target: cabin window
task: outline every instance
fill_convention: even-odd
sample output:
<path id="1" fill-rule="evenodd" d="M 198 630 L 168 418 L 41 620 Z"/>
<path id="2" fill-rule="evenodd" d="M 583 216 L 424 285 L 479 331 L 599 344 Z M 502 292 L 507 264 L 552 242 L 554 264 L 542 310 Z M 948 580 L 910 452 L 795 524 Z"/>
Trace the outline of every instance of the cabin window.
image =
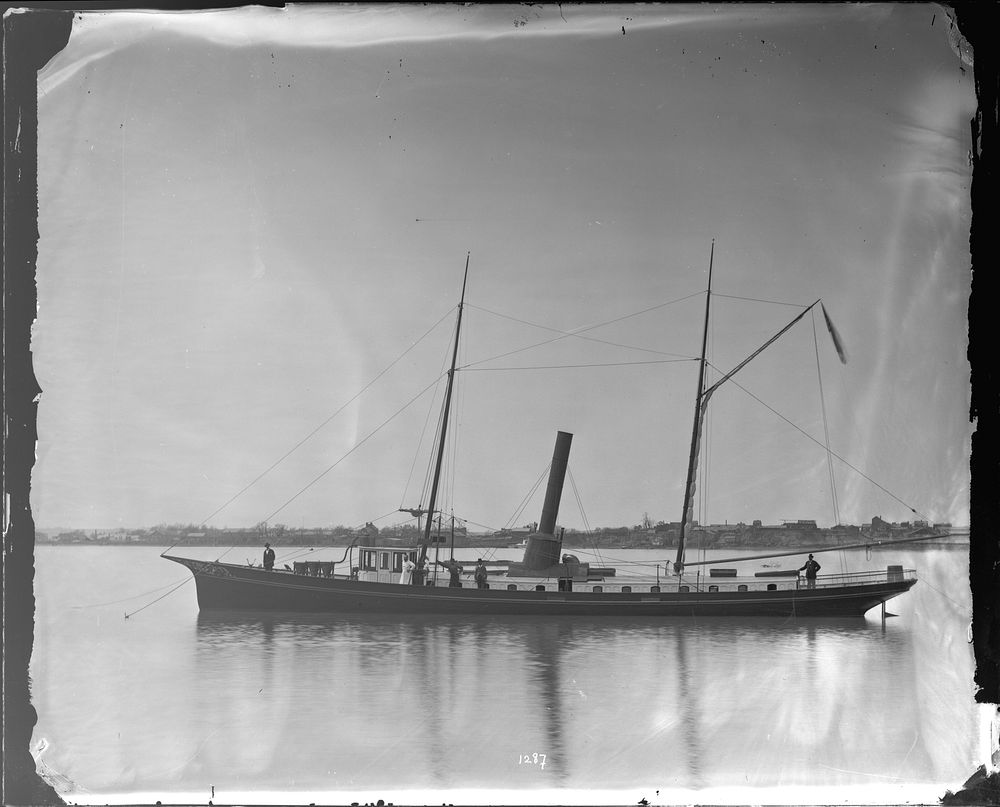
<path id="1" fill-rule="evenodd" d="M 536 591 L 545 591 L 546 589 L 544 585 L 536 585 L 535 588 Z"/>
<path id="2" fill-rule="evenodd" d="M 623 593 L 631 593 L 632 591 L 632 587 L 628 585 L 624 585 L 621 589 L 622 594 Z"/>
<path id="3" fill-rule="evenodd" d="M 738 587 L 738 591 L 746 591 L 748 590 L 748 586 L 744 584 L 740 584 Z"/>
<path id="4" fill-rule="evenodd" d="M 769 591 L 773 591 L 777 590 L 777 585 L 772 583 L 767 585 L 767 590 Z"/>
<path id="5" fill-rule="evenodd" d="M 661 589 L 659 585 L 653 585 L 655 586 L 651 586 L 650 591 L 652 593 L 660 593 Z"/>
<path id="6" fill-rule="evenodd" d="M 592 591 L 596 593 L 602 593 L 603 591 L 603 586 L 599 585 L 595 585 L 592 587 Z"/>
<path id="7" fill-rule="evenodd" d="M 381 552 L 379 560 L 380 560 L 380 568 L 384 570 L 389 568 L 389 552 Z"/>
<path id="8" fill-rule="evenodd" d="M 680 592 L 689 592 L 691 588 L 687 585 L 681 585 L 679 589 Z"/>
<path id="9" fill-rule="evenodd" d="M 507 590 L 512 591 L 516 591 L 517 589 L 517 585 L 515 584 L 508 584 L 507 586 Z"/>
<path id="10" fill-rule="evenodd" d="M 404 553 L 393 553 L 393 572 L 401 572 L 405 555 Z"/>
<path id="11" fill-rule="evenodd" d="M 720 588 L 716 585 L 710 585 L 708 588 L 709 592 L 718 592 Z"/>

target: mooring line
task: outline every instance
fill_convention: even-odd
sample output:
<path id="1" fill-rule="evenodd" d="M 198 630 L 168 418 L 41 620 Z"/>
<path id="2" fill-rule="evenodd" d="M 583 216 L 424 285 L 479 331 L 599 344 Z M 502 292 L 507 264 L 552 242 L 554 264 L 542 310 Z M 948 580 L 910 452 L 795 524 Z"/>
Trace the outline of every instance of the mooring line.
<path id="1" fill-rule="evenodd" d="M 193 573 L 192 576 L 185 579 L 165 593 L 156 599 L 132 612 L 131 614 L 126 612 L 124 616 L 126 620 L 148 607 L 163 599 L 187 583 L 194 579 Z"/>
<path id="2" fill-rule="evenodd" d="M 69 606 L 73 609 L 79 610 L 106 606 L 125 602 L 155 593 L 169 587 L 177 585 L 187 579 L 186 577 L 181 580 L 175 581 L 142 593 L 128 597 L 112 601 L 90 604 Z"/>

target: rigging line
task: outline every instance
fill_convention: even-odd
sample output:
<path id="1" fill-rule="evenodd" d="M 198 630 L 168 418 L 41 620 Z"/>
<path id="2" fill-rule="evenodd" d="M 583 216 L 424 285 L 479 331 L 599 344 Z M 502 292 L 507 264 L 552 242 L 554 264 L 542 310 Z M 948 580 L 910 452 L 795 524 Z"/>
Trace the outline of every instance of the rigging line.
<path id="1" fill-rule="evenodd" d="M 494 532 L 500 531 L 496 527 L 489 525 L 483 524 L 467 518 L 462 518 L 461 520 L 468 525 L 469 524 Z"/>
<path id="2" fill-rule="evenodd" d="M 276 562 L 286 562 L 318 551 L 321 549 L 338 549 L 342 548 L 345 550 L 344 559 L 333 562 L 339 565 L 347 560 L 348 551 L 357 546 L 359 538 L 355 537 L 350 543 L 343 547 L 335 546 L 302 548 L 297 551 L 288 553 L 276 558 Z"/>
<path id="3" fill-rule="evenodd" d="M 286 501 L 263 520 L 267 522 L 280 512 L 292 502 L 308 490 L 338 465 L 411 405 L 439 382 L 439 378 L 434 381 L 422 390 L 360 441 L 344 454 L 335 462 L 318 475 L 304 487 Z"/>
<path id="4" fill-rule="evenodd" d="M 458 469 L 459 446 L 461 434 L 460 428 L 463 416 L 466 399 L 464 383 L 455 386 L 453 390 L 454 404 L 451 414 L 451 420 L 448 432 L 448 451 L 449 457 L 446 471 L 447 475 L 446 488 L 450 508 L 454 517 L 455 492 L 457 483 Z M 462 334 L 465 338 L 460 340 L 459 351 L 464 356 L 467 342 L 470 320 L 466 320 L 466 327 Z"/>
<path id="5" fill-rule="evenodd" d="M 835 524 L 841 525 L 835 475 L 830 449 L 830 442 L 828 421 L 822 377 L 816 325 L 815 310 L 812 315 L 814 343 L 819 391 L 823 423 L 825 444 L 827 455 L 828 474 L 831 488 L 832 502 L 834 510 Z"/>
<path id="6" fill-rule="evenodd" d="M 697 296 L 704 292 L 696 292 L 686 297 L 660 304 L 646 309 L 593 325 L 582 327 L 571 332 L 558 331 L 561 335 L 545 341 L 513 350 L 493 357 L 474 362 L 469 366 L 473 366 L 539 347 L 609 325 L 678 302 Z"/>
<path id="7" fill-rule="evenodd" d="M 443 316 L 401 354 L 384 368 L 351 398 L 271 465 L 235 494 L 200 523 L 205 524 L 269 473 L 324 427 L 380 379 L 388 371 L 411 351 L 451 314 L 450 308 Z"/>
<path id="8" fill-rule="evenodd" d="M 574 494 L 584 525 L 585 529 L 588 533 L 591 531 L 591 527 L 582 503 L 582 499 L 580 495 L 571 469 L 567 468 L 567 475 L 569 478 Z"/>
<path id="9" fill-rule="evenodd" d="M 141 607 L 131 613 L 125 613 L 125 620 L 163 599 L 189 582 L 194 579 L 193 573 L 192 576 L 186 578 L 161 596 Z"/>
<path id="10" fill-rule="evenodd" d="M 443 405 L 437 405 L 437 389 L 427 409 L 427 417 L 425 421 L 425 428 L 430 419 L 431 413 L 436 411 L 438 416 L 430 445 L 431 449 L 430 458 L 425 469 L 423 483 L 418 501 L 418 509 L 422 509 L 424 502 L 429 502 L 433 485 L 435 464 L 434 459 L 434 450 L 439 444 L 439 436 L 443 427 Z M 439 382 L 447 377 L 447 370 L 450 366 L 450 359 L 452 340 L 449 340 L 441 360 Z M 417 449 L 417 456 L 423 444 L 423 431 Z M 454 338 L 458 338 L 458 323 L 456 320 L 456 334 Z M 426 513 L 429 519 L 433 519 L 433 513 Z M 442 402 L 447 394 L 445 390 Z"/>
<path id="11" fill-rule="evenodd" d="M 801 308 L 805 306 L 800 303 L 793 303 L 780 301 L 746 297 L 741 296 L 729 295 L 713 292 L 713 297 L 720 297 L 728 299 L 762 303 Z"/>
<path id="12" fill-rule="evenodd" d="M 702 444 L 702 452 L 703 462 L 698 465 L 701 475 L 701 512 L 702 524 L 708 524 L 710 520 L 709 507 L 709 486 L 711 479 L 712 440 L 714 429 L 714 410 L 706 410 L 703 417 L 704 425 L 704 438 Z M 709 328 L 708 355 L 714 357 L 715 325 L 714 311 L 710 317 Z M 712 374 L 716 371 L 711 366 L 706 374 L 706 382 L 710 384 L 715 380 Z M 701 555 L 704 560 L 706 549 L 703 543 L 701 550 Z"/>
<path id="13" fill-rule="evenodd" d="M 431 435 L 429 460 L 425 468 L 423 481 L 418 503 L 418 507 L 422 510 L 424 502 L 429 501 L 433 478 L 434 462 L 434 448 L 438 445 L 441 425 L 442 407 L 437 398 L 441 383 L 445 377 L 443 368 L 442 375 L 438 381 L 438 386 L 428 406 L 428 424 L 430 416 L 435 412 L 438 416 L 435 420 L 435 430 Z"/>
<path id="14" fill-rule="evenodd" d="M 546 476 L 548 469 L 545 470 L 535 482 L 520 503 L 514 514 L 510 518 L 504 527 L 509 529 L 513 528 L 514 522 L 519 520 L 523 517 L 523 513 L 531 499 L 537 491 L 542 481 Z"/>
<path id="15" fill-rule="evenodd" d="M 470 306 L 486 313 L 522 324 L 560 334 L 560 338 L 572 336 L 588 341 L 602 344 L 664 355 L 682 355 L 667 351 L 663 351 L 645 347 L 615 342 L 579 335 L 586 330 L 601 327 L 606 324 L 611 324 L 610 322 L 595 326 L 591 326 L 583 331 L 563 331 L 559 329 L 510 316 L 474 305 L 468 304 Z M 664 303 L 668 305 L 672 303 Z"/>
<path id="16" fill-rule="evenodd" d="M 73 609 L 86 609 L 106 606 L 125 602 L 142 597 L 148 596 L 171 586 L 175 586 L 179 583 L 184 582 L 190 578 L 186 577 L 178 580 L 139 594 L 128 597 L 106 602 L 81 605 L 69 606 Z"/>
<path id="17" fill-rule="evenodd" d="M 945 593 L 926 580 L 927 579 L 921 576 L 921 582 L 929 587 L 957 607 L 964 610 L 968 606 L 960 603 L 950 597 Z"/>
<path id="18" fill-rule="evenodd" d="M 308 555 L 317 551 L 317 547 L 311 547 L 307 549 L 301 548 L 292 552 L 276 557 L 275 562 L 284 562 Z"/>
<path id="19" fill-rule="evenodd" d="M 596 543 L 594 538 L 592 529 L 584 509 L 581 497 L 571 470 L 567 467 L 567 472 L 581 515 L 588 538 L 593 542 L 592 545 L 593 553 L 600 563 L 604 563 L 599 547 Z"/>
<path id="20" fill-rule="evenodd" d="M 831 455 L 910 511 L 924 520 L 930 520 L 924 516 L 911 506 L 835 452 L 825 447 L 822 443 L 755 395 L 737 382 L 731 380 L 733 384 L 789 425 L 798 431 L 808 439 L 827 450 Z"/>
<path id="21" fill-rule="evenodd" d="M 421 510 L 425 501 L 429 503 L 431 490 L 433 486 L 435 463 L 435 458 L 434 448 L 440 445 L 440 434 L 445 427 L 443 406 L 438 406 L 437 411 L 438 416 L 431 443 L 431 450 L 430 459 L 426 468 L 423 486 L 419 503 Z M 440 502 L 435 502 L 435 508 L 437 512 L 441 512 Z M 433 513 L 429 511 L 426 514 L 429 519 L 433 520 Z M 434 402 L 436 403 L 436 394 L 435 390 Z M 438 384 L 443 380 L 439 377 Z"/>
<path id="22" fill-rule="evenodd" d="M 523 511 L 541 483 L 546 476 L 551 466 L 551 461 L 539 476 L 528 492 L 523 498 L 519 504 L 515 512 L 504 527 L 510 528 L 514 521 L 520 518 Z"/>
<path id="23" fill-rule="evenodd" d="M 489 359 L 456 368 L 461 371 L 482 372 L 566 369 L 597 367 L 608 367 L 642 365 L 661 364 L 698 361 L 698 359 L 690 357 L 675 359 L 653 360 L 626 362 L 593 363 L 556 365 L 488 368 L 476 367 L 475 364 L 493 360 Z"/>
<path id="24" fill-rule="evenodd" d="M 398 516 L 399 510 L 392 510 L 373 519 L 372 518 L 372 523 L 378 522 L 383 520 L 391 516 Z"/>
<path id="25" fill-rule="evenodd" d="M 430 420 L 431 414 L 434 409 L 435 394 L 430 402 L 414 455 L 400 501 L 400 510 L 404 509 L 403 505 L 405 501 L 410 482 L 412 481 L 413 474 Z M 420 507 L 427 492 L 427 486 L 428 482 L 425 475 L 424 485 L 418 503 L 418 507 Z M 442 376 L 439 376 L 438 383 L 440 383 Z"/>

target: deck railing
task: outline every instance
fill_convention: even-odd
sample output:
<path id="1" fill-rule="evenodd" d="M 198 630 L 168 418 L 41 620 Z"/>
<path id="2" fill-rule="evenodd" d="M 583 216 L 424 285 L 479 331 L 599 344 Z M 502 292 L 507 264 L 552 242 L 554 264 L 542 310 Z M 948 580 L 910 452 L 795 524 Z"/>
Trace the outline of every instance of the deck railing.
<path id="1" fill-rule="evenodd" d="M 660 578 L 622 578 L 574 583 L 571 590 L 579 592 L 630 593 L 707 592 L 730 592 L 776 590 L 780 591 L 817 589 L 859 585 L 884 584 L 916 579 L 916 570 L 891 567 L 885 570 L 825 575 L 819 575 L 812 585 L 805 577 L 739 577 L 715 578 L 702 575 L 686 575 L 679 579 L 673 576 Z M 559 581 L 552 578 L 531 580 L 511 578 L 498 575 L 489 578 L 489 588 L 494 589 L 538 590 L 541 585 L 545 591 L 560 592 Z M 399 583 L 400 572 L 362 570 L 356 578 L 364 582 Z M 295 572 L 312 576 L 329 576 L 344 580 L 348 575 L 330 568 L 308 568 L 297 563 Z M 439 573 L 432 582 L 438 587 L 449 587 L 449 575 Z M 477 587 L 470 575 L 463 575 L 463 588 Z"/>
<path id="2" fill-rule="evenodd" d="M 893 567 L 884 571 L 878 571 L 824 575 L 818 576 L 815 582 L 815 587 L 836 587 L 848 585 L 857 585 L 879 583 L 901 582 L 916 579 L 916 572 L 912 569 L 904 569 L 900 567 Z M 798 588 L 807 588 L 809 581 L 800 577 L 798 581 Z"/>

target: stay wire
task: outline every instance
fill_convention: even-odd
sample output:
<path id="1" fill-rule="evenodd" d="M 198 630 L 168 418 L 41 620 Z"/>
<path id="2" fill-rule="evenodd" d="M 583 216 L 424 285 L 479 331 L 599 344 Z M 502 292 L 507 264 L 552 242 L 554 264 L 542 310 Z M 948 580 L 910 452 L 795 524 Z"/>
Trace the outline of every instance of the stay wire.
<path id="1" fill-rule="evenodd" d="M 325 549 L 349 549 L 351 544 L 346 545 L 348 546 L 343 547 L 335 545 L 305 548 L 298 548 L 285 554 L 276 557 L 275 562 L 285 562 Z M 397 510 L 392 510 L 372 520 L 372 523 L 381 521 L 397 513 Z"/>
<path id="2" fill-rule="evenodd" d="M 925 520 L 928 518 L 863 472 L 837 453 L 829 449 L 807 432 L 734 380 L 730 378 L 731 383 L 789 425 L 808 439 L 826 450 L 835 458 L 911 512 Z"/>
<path id="3" fill-rule="evenodd" d="M 429 390 L 438 384 L 439 378 L 431 383 L 413 397 L 337 460 L 329 466 L 295 494 L 267 516 L 264 521 L 269 521 L 300 496 L 312 487 L 343 461 L 404 411 Z"/>
<path id="4" fill-rule="evenodd" d="M 963 609 L 967 607 L 953 599 L 944 592 L 939 589 L 932 584 L 928 582 L 925 578 L 921 578 L 921 583 L 926 585 L 953 604 L 958 608 Z"/>
<path id="5" fill-rule="evenodd" d="M 582 500 L 577 487 L 574 476 L 571 469 L 567 468 L 567 473 L 584 525 L 585 529 L 589 534 L 592 530 L 583 506 Z"/>
<path id="6" fill-rule="evenodd" d="M 604 563 L 600 553 L 600 549 L 594 538 L 592 529 L 584 509 L 581 497 L 571 470 L 567 469 L 571 487 L 578 505 L 587 535 L 591 542 L 591 546 L 593 553 L 598 559 L 599 563 Z"/>
<path id="7" fill-rule="evenodd" d="M 446 449 L 448 454 L 448 461 L 445 469 L 446 477 L 446 495 L 453 518 L 458 472 L 459 445 L 462 432 L 461 425 L 463 418 L 466 398 L 465 393 L 465 384 L 457 384 L 457 378 L 453 378 L 453 398 L 455 404 L 452 408 Z M 466 339 L 459 338 L 467 335 L 471 320 L 467 319 L 465 328 L 462 334 L 457 334 L 459 356 L 464 358 Z"/>
<path id="8" fill-rule="evenodd" d="M 436 389 L 428 406 L 424 425 L 415 453 L 410 475 L 403 493 L 404 500 L 408 488 L 413 468 L 416 464 L 431 417 L 432 412 L 437 408 L 438 416 L 431 442 L 431 459 L 427 465 L 418 502 L 418 509 L 422 509 L 425 502 L 429 501 L 433 478 L 434 456 L 434 447 L 438 445 L 442 421 L 443 404 L 438 408 L 438 393 Z M 447 370 L 452 344 L 450 340 L 442 357 L 437 384 L 440 388 L 441 381 L 447 378 Z M 455 329 L 457 333 L 458 324 L 456 319 Z M 425 514 L 432 519 L 432 514 Z"/>
<path id="9" fill-rule="evenodd" d="M 581 334 L 587 331 L 599 328 L 638 314 L 634 314 L 604 323 L 587 327 L 578 331 L 563 331 L 559 329 L 510 316 L 477 306 L 472 306 L 485 313 L 533 327 L 560 334 L 559 338 L 540 343 L 542 345 L 567 337 L 574 337 L 601 344 L 663 355 L 670 355 L 675 356 L 682 355 L 667 351 L 663 351 L 645 347 L 614 342 L 593 337 L 582 336 Z M 688 299 L 682 297 L 681 299 L 662 304 L 661 307 Z M 640 314 L 653 309 L 647 309 Z M 519 350 L 526 350 L 531 348 L 523 348 Z"/>
<path id="10" fill-rule="evenodd" d="M 460 519 L 467 525 L 470 524 L 477 527 L 480 527 L 493 533 L 498 532 L 498 528 L 492 525 L 488 525 L 477 522 L 469 518 L 464 518 L 464 517 Z"/>
<path id="11" fill-rule="evenodd" d="M 814 344 L 821 409 L 824 431 L 824 436 L 827 455 L 828 474 L 831 488 L 832 502 L 834 511 L 835 525 L 841 525 L 835 474 L 830 449 L 830 442 L 828 420 L 822 376 L 817 333 L 815 310 L 812 313 Z"/>
<path id="12" fill-rule="evenodd" d="M 800 308 L 805 307 L 800 303 L 793 303 L 781 301 L 747 297 L 734 295 L 729 295 L 713 292 L 713 298 L 722 298 L 742 301 L 763 303 L 791 307 Z"/>
<path id="13" fill-rule="evenodd" d="M 529 350 L 571 337 L 579 337 L 580 334 L 606 326 L 698 296 L 705 292 L 697 292 L 690 295 L 663 303 L 635 312 L 589 326 L 582 327 L 571 332 L 561 331 L 544 326 L 540 326 L 534 323 L 524 323 L 556 332 L 561 335 L 545 341 L 506 352 L 490 358 L 480 360 L 467 365 L 463 369 L 471 367 L 511 355 Z M 491 313 L 487 309 L 480 309 Z M 680 355 L 678 354 L 666 354 L 670 355 Z"/>
<path id="14" fill-rule="evenodd" d="M 399 509 L 402 510 L 413 475 L 421 450 L 437 397 L 436 391 L 427 408 L 427 412 L 414 455 L 406 482 L 404 486 Z M 428 474 L 425 474 L 423 485 L 418 501 L 418 508 L 421 508 L 427 496 L 429 484 Z M 441 377 L 439 376 L 437 383 L 440 385 Z"/>
<path id="15" fill-rule="evenodd" d="M 205 524 L 248 490 L 274 469 L 342 412 L 348 406 L 356 400 L 418 345 L 450 315 L 450 309 L 422 335 L 402 353 L 387 365 L 353 396 L 267 468 L 203 520 L 199 523 Z"/>
<path id="16" fill-rule="evenodd" d="M 524 497 L 513 514 L 507 522 L 506 527 L 510 528 L 516 520 L 520 518 L 524 510 L 547 474 L 552 463 L 549 463 Z"/>
<path id="17" fill-rule="evenodd" d="M 459 368 L 461 371 L 484 372 L 567 369 L 603 367 L 635 366 L 698 361 L 690 356 L 685 358 L 641 361 L 595 363 L 550 365 L 541 365 L 506 367 L 491 368 L 487 367 L 477 367 L 470 364 Z M 482 361 L 490 361 L 490 358 Z"/>

